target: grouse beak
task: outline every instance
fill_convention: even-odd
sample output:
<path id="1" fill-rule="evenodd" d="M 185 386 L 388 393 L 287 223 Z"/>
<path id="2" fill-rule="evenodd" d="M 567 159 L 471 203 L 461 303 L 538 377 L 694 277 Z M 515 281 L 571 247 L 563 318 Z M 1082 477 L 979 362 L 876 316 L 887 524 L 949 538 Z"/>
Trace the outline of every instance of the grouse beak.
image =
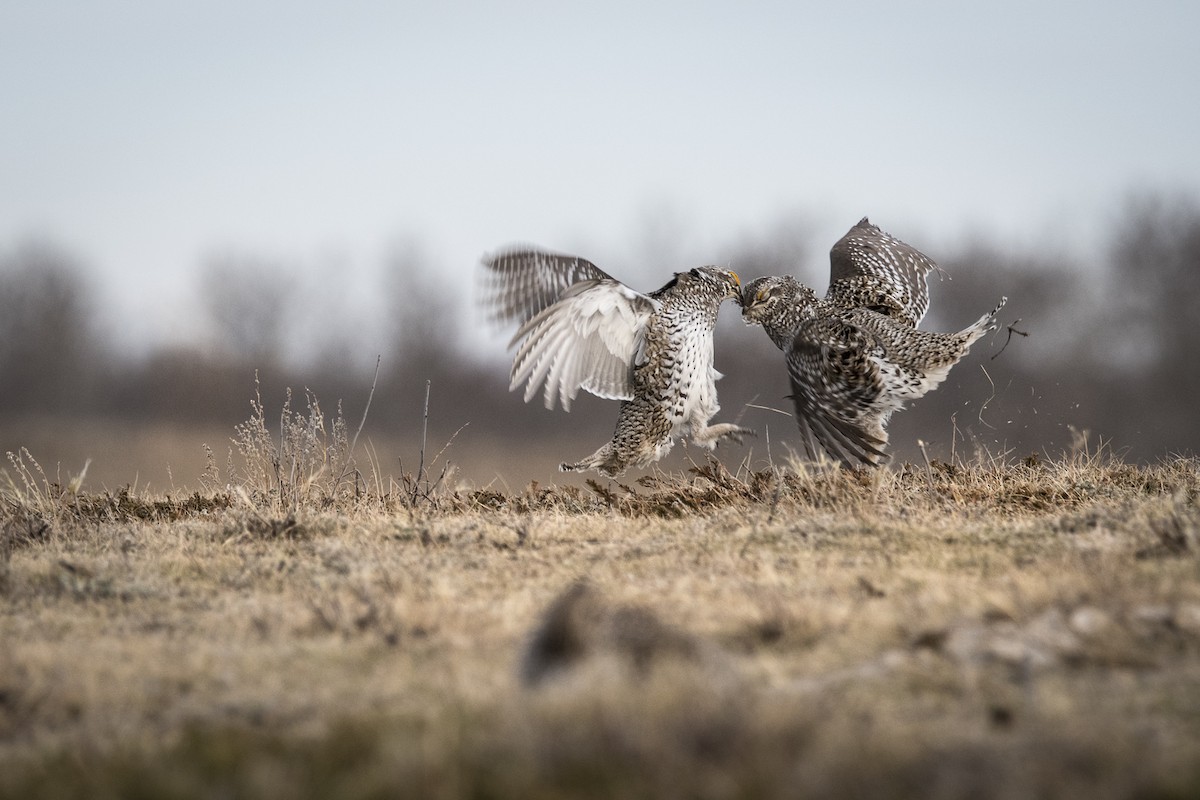
<path id="1" fill-rule="evenodd" d="M 732 270 L 726 270 L 727 273 L 735 287 L 730 293 L 730 297 L 736 301 L 739 306 L 742 305 L 741 284 L 738 274 Z"/>
<path id="2" fill-rule="evenodd" d="M 743 321 L 748 325 L 753 325 L 758 323 L 749 316 L 756 310 L 759 300 L 760 299 L 752 295 L 748 290 L 744 290 L 739 296 L 739 303 L 742 308 Z"/>

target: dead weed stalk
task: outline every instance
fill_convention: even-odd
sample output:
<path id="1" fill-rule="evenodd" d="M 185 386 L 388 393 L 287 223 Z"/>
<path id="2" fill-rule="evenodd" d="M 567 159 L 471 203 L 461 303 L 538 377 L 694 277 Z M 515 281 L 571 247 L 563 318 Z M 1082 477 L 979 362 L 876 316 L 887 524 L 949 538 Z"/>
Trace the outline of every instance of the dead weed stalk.
<path id="1" fill-rule="evenodd" d="M 466 425 L 461 426 L 447 441 L 433 458 L 426 465 L 426 455 L 431 388 L 431 380 L 426 380 L 422 421 L 422 436 L 416 473 L 408 473 L 404 471 L 403 458 L 399 462 L 401 474 L 399 488 L 399 498 L 411 512 L 422 506 L 429 508 L 436 506 L 440 490 L 444 488 L 447 477 L 453 473 L 453 466 L 450 461 L 445 461 L 436 479 L 432 478 L 432 472 L 446 451 Z"/>
<path id="2" fill-rule="evenodd" d="M 283 514 L 293 514 L 302 508 L 322 510 L 362 501 L 366 492 L 354 459 L 354 449 L 362 424 L 352 439 L 339 401 L 335 415 L 328 422 L 317 398 L 310 390 L 305 390 L 306 411 L 293 410 L 293 395 L 290 387 L 286 389 L 285 400 L 280 412 L 277 433 L 272 432 L 261 396 L 259 376 L 256 371 L 250 419 L 236 426 L 227 463 L 228 486 L 232 493 L 249 498 L 253 506 Z M 209 462 L 203 481 L 209 490 L 220 483 L 220 474 L 208 446 Z"/>

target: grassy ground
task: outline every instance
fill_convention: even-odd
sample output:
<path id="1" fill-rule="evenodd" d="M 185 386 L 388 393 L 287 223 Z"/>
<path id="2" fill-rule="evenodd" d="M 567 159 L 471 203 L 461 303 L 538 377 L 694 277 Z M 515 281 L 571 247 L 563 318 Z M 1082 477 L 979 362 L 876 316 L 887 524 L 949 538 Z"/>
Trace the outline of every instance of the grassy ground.
<path id="1" fill-rule="evenodd" d="M 433 471 L 391 479 L 349 461 L 350 432 L 285 414 L 283 435 L 273 439 L 255 419 L 238 430 L 238 461 L 209 467 L 204 490 L 190 496 L 91 494 L 46 480 L 27 454 L 14 454 L 0 509 L 0 795 L 16 797 L 677 797 L 1200 797 L 1200 465 L 1189 459 L 1140 468 L 1094 453 L 1051 461 L 987 459 L 860 472 L 791 469 L 730 473 L 714 462 L 632 483 L 505 491 L 452 489 Z"/>

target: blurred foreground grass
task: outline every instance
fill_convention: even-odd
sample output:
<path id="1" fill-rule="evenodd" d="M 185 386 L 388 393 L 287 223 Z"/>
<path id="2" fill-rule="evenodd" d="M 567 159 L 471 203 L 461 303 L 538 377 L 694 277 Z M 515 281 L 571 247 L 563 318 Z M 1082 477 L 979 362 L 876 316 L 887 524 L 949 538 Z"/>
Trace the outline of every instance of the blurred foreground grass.
<path id="1" fill-rule="evenodd" d="M 1182 459 L 1142 468 L 1086 451 L 1050 461 L 991 458 L 855 472 L 806 468 L 731 472 L 712 461 L 684 473 L 654 473 L 638 482 L 502 490 L 450 488 L 435 469 L 385 478 L 376 463 L 352 464 L 347 431 L 312 425 L 311 408 L 284 437 L 262 437 L 253 419 L 238 430 L 239 457 L 211 468 L 202 491 L 181 495 L 88 491 L 44 477 L 29 453 L 15 453 L 0 488 L 0 795 L 15 797 L 847 797 L 1192 797 L 1200 795 L 1200 464 Z"/>

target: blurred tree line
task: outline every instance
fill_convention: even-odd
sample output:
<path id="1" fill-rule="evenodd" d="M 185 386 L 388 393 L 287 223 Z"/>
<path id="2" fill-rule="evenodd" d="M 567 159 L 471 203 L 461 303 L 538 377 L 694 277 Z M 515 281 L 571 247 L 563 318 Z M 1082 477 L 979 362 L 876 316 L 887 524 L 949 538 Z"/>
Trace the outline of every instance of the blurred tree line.
<path id="1" fill-rule="evenodd" d="M 947 249 L 934 242 L 912 241 L 941 264 L 952 279 L 933 283 L 933 310 L 923 327 L 944 330 L 963 328 L 1007 294 L 1002 323 L 1014 325 L 982 340 L 942 387 L 893 420 L 893 442 L 899 459 L 918 460 L 918 440 L 930 442 L 929 456 L 944 458 L 981 444 L 993 451 L 1057 454 L 1090 431 L 1092 446 L 1102 440 L 1133 460 L 1200 451 L 1200 240 L 1200 208 L 1191 196 L 1142 195 L 1128 201 L 1116 214 L 1097 264 L 1090 255 L 1042 249 L 1023 251 L 981 238 Z M 342 398 L 348 420 L 357 420 L 371 386 L 375 355 L 355 333 L 364 321 L 331 303 L 327 310 L 297 291 L 289 265 L 247 255 L 223 254 L 205 260 L 194 284 L 212 336 L 202 347 L 161 347 L 139 358 L 121 354 L 102 334 L 103 309 L 95 307 L 87 270 L 77 257 L 47 242 L 26 242 L 0 254 L 0 419 L 13 425 L 30 416 L 229 425 L 247 418 L 256 369 L 262 378 L 264 401 L 279 403 L 285 386 L 310 388 L 327 408 Z M 402 436 L 416 430 L 427 379 L 433 384 L 443 441 L 465 422 L 471 435 L 505 446 L 526 446 L 542 437 L 578 436 L 589 450 L 610 434 L 616 408 L 606 401 L 584 400 L 570 416 L 550 412 L 507 391 L 507 362 L 474 354 L 461 328 L 482 324 L 436 277 L 442 273 L 415 242 L 398 244 L 387 258 L 380 314 L 382 364 L 368 427 Z M 741 416 L 743 423 L 767 431 L 779 447 L 798 444 L 791 421 L 761 406 L 790 411 L 782 356 L 758 329 L 744 328 L 733 306 L 726 307 L 718 329 L 717 354 L 723 420 Z M 829 242 L 812 241 L 810 223 L 800 216 L 715 249 L 713 262 L 732 265 L 746 280 L 761 274 L 789 272 L 822 291 L 827 282 Z M 698 265 L 676 262 L 666 253 L 649 253 L 643 275 L 619 275 L 644 291 L 666 280 L 671 270 Z M 285 356 L 298 340 L 306 357 Z M 872 219 L 900 237 L 913 240 L 881 219 Z"/>

